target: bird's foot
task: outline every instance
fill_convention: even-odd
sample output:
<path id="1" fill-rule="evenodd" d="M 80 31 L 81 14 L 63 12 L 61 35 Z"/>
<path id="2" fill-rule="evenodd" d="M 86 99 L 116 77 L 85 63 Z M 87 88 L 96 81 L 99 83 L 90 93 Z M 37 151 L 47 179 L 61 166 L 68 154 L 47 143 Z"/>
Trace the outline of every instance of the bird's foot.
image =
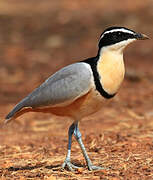
<path id="1" fill-rule="evenodd" d="M 64 163 L 62 165 L 62 169 L 64 169 L 66 167 L 71 171 L 73 172 L 75 169 L 79 169 L 80 167 L 73 165 L 70 160 L 65 159 Z"/>
<path id="2" fill-rule="evenodd" d="M 88 163 L 88 168 L 90 171 L 97 170 L 101 170 L 105 168 L 99 166 L 95 166 L 91 164 L 89 165 Z"/>

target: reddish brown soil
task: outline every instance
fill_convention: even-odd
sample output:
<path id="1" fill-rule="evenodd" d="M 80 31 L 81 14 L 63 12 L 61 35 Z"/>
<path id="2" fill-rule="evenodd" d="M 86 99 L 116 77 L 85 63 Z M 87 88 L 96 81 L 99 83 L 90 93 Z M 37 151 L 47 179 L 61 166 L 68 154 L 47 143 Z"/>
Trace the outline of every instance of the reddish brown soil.
<path id="1" fill-rule="evenodd" d="M 37 113 L 28 113 L 0 129 L 0 175 L 1 179 L 46 179 L 50 180 L 61 179 L 90 179 L 94 180 L 103 179 L 118 180 L 120 179 L 135 180 L 153 179 L 153 70 L 152 72 L 153 47 L 152 40 L 138 42 L 133 44 L 128 47 L 125 53 L 125 61 L 127 72 L 124 82 L 117 96 L 108 103 L 102 107 L 101 111 L 94 115 L 86 118 L 80 123 L 80 129 L 82 133 L 83 140 L 92 161 L 95 165 L 103 166 L 105 170 L 89 172 L 87 168 L 78 145 L 74 139 L 72 147 L 72 162 L 81 167 L 79 170 L 73 173 L 66 170 L 62 171 L 61 166 L 64 160 L 66 154 L 67 140 L 67 130 L 71 123 L 70 119 L 56 117 L 52 115 Z M 1 125 L 5 116 L 13 107 L 16 103 L 30 92 L 58 69 L 66 65 L 91 56 L 96 55 L 97 42 L 101 32 L 107 27 L 113 25 L 117 25 L 126 26 L 133 29 L 148 34 L 152 39 L 152 32 L 153 4 L 151 0 L 142 2 L 129 0 L 125 1 L 118 0 L 116 4 L 112 1 L 75 1 L 63 0 L 62 2 L 45 0 L 47 1 L 34 0 L 28 1 L 22 0 L 14 0 L 13 4 L 10 0 L 1 0 L 0 5 L 0 82 L 1 86 L 0 91 L 0 111 Z"/>

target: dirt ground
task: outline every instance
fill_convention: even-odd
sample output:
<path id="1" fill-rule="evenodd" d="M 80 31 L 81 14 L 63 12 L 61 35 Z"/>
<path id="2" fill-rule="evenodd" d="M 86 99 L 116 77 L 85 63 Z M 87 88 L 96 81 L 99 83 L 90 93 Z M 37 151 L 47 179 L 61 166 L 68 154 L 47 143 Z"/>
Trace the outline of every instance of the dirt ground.
<path id="1" fill-rule="evenodd" d="M 152 0 L 142 1 L 136 0 L 118 1 L 114 4 L 114 0 L 106 1 L 85 1 L 80 0 L 76 1 L 65 0 L 61 1 L 19 0 L 2 0 L 0 3 L 0 82 L 1 86 L 0 91 L 0 122 L 3 123 L 4 118 L 14 105 L 57 70 L 66 65 L 95 55 L 97 50 L 97 45 L 98 39 L 101 33 L 106 27 L 114 25 L 125 26 L 137 31 L 142 32 L 150 36 L 150 41 L 141 41 L 134 43 L 127 48 L 125 52 L 126 77 L 119 92 L 115 97 L 102 107 L 101 111 L 92 116 L 86 118 L 80 122 L 80 129 L 82 133 L 83 140 L 93 164 L 103 166 L 104 170 L 90 172 L 87 168 L 84 160 L 78 145 L 74 139 L 72 146 L 72 162 L 81 167 L 77 172 L 61 171 L 61 165 L 65 158 L 67 147 L 67 134 L 68 128 L 72 122 L 70 119 L 57 117 L 49 114 L 33 113 L 27 113 L 4 127 L 0 129 L 0 175 L 1 179 L 44 179 L 48 180 L 63 179 L 78 180 L 76 179 L 107 180 L 149 180 L 153 179 L 153 72 L 152 67 L 153 53 L 153 45 L 152 40 L 153 26 L 152 22 L 153 16 L 153 4 Z"/>

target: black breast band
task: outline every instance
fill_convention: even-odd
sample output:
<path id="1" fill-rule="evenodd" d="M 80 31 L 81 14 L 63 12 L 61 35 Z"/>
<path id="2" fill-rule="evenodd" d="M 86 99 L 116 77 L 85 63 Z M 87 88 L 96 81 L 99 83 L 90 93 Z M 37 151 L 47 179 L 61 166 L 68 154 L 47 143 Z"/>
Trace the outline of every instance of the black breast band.
<path id="1" fill-rule="evenodd" d="M 98 72 L 97 71 L 97 65 L 98 57 L 92 57 L 94 58 L 90 58 L 83 61 L 80 61 L 86 63 L 90 65 L 93 73 L 95 85 L 96 85 L 96 88 L 103 97 L 109 99 L 115 96 L 115 94 L 108 94 L 103 88 L 100 82 L 100 77 Z"/>

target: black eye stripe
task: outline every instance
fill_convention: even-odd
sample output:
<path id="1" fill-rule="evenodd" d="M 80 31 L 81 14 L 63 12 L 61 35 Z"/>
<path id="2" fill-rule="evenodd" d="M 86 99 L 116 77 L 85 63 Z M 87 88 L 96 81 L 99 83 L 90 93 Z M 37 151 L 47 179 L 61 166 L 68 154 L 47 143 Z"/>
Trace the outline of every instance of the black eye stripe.
<path id="1" fill-rule="evenodd" d="M 131 31 L 131 33 L 119 31 L 116 31 L 112 32 L 104 33 L 101 37 L 100 41 L 99 42 L 99 48 L 104 47 L 102 46 L 112 45 L 117 43 L 128 39 L 132 39 L 135 38 L 135 34 L 134 32 L 132 33 Z"/>
<path id="2" fill-rule="evenodd" d="M 114 36 L 115 37 L 119 37 L 117 38 L 122 37 L 132 37 L 135 35 L 131 33 L 120 32 L 116 31 L 118 32 L 112 32 L 104 34 L 103 39 L 105 36 L 110 37 L 108 36 L 113 37 Z"/>

